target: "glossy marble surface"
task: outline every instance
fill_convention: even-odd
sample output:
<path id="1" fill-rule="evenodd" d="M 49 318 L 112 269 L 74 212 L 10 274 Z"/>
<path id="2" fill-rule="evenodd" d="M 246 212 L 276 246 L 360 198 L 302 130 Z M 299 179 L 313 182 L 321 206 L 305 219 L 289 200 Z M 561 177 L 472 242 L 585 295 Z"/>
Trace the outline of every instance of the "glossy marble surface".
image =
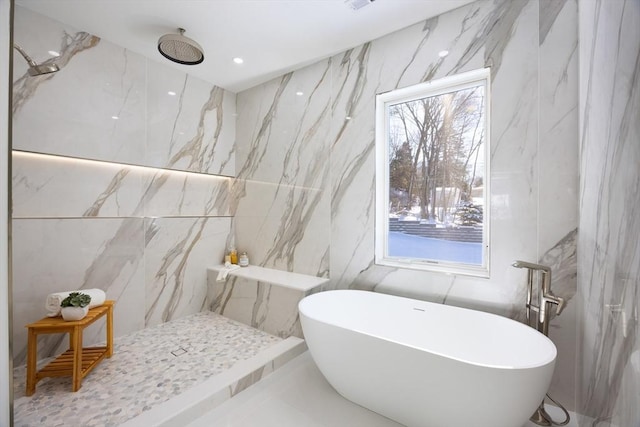
<path id="1" fill-rule="evenodd" d="M 161 59 L 151 60 L 100 38 L 75 29 L 18 6 L 15 18 L 15 40 L 38 61 L 53 61 L 61 67 L 60 72 L 34 78 L 25 76 L 26 63 L 19 58 L 14 62 L 13 149 L 56 154 L 66 156 L 227 175 L 233 175 L 235 166 L 233 155 L 235 95 L 213 85 L 162 64 Z M 59 50 L 60 57 L 50 58 L 48 50 Z"/>
<path id="2" fill-rule="evenodd" d="M 232 227 L 230 195 L 231 178 L 235 173 L 235 94 L 96 37 L 16 6 L 14 38 L 37 61 L 55 61 L 62 68 L 58 73 L 35 77 L 26 77 L 26 63 L 17 57 L 14 62 L 13 149 L 12 181 L 13 217 L 13 355 L 16 366 L 25 363 L 26 324 L 44 316 L 43 299 L 48 293 L 66 289 L 101 288 L 115 301 L 115 337 L 198 312 L 207 307 L 206 266 L 222 259 Z M 64 346 L 60 338 L 48 337 L 41 347 L 40 357 L 49 357 Z M 101 337 L 96 329 L 85 334 L 87 345 Z M 61 56 L 49 59 L 47 50 L 58 50 Z"/>
<path id="3" fill-rule="evenodd" d="M 330 97 L 332 84 L 330 62 L 324 61 L 238 94 L 237 142 L 236 165 L 238 178 L 233 193 L 239 200 L 234 212 L 235 230 L 238 248 L 249 251 L 253 264 L 270 268 L 327 277 L 329 268 L 329 231 L 331 227 L 329 180 L 329 143 L 328 134 L 331 123 L 332 106 Z"/>
<path id="4" fill-rule="evenodd" d="M 489 311 L 520 319 L 524 318 L 526 272 L 510 267 L 515 258 L 552 265 L 555 292 L 570 301 L 575 293 L 578 174 L 577 91 L 577 1 L 517 0 L 513 1 L 478 1 L 370 42 L 238 94 L 237 163 L 238 177 L 245 181 L 236 183 L 233 190 L 238 202 L 234 223 L 238 246 L 251 251 L 254 264 L 331 278 L 329 287 L 367 289 Z M 378 266 L 374 264 L 374 213 L 375 193 L 374 122 L 375 94 L 486 66 L 491 67 L 492 98 L 491 151 L 491 279 L 484 279 Z M 575 357 L 575 309 L 554 320 L 553 334 L 560 349 L 556 397 L 571 407 L 574 401 L 573 372 Z M 450 52 L 444 59 L 437 55 L 443 48 Z"/>
<path id="5" fill-rule="evenodd" d="M 580 225 L 578 253 L 579 315 L 581 330 L 578 349 L 579 411 L 596 419 L 598 426 L 640 426 L 640 330 L 638 319 L 640 296 L 640 175 L 640 60 L 640 2 L 636 0 L 606 1 L 581 0 L 579 4 L 580 28 L 580 70 L 583 76 L 580 89 L 580 127 L 581 131 L 580 160 Z"/>

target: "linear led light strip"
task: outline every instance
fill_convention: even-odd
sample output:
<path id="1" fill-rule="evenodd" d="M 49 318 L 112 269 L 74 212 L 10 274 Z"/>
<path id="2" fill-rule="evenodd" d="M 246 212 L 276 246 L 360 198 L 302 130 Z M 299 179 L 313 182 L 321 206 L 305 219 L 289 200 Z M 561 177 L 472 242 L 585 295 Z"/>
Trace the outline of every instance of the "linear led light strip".
<path id="1" fill-rule="evenodd" d="M 42 153 L 13 149 L 13 156 L 28 157 L 49 161 L 61 161 L 75 163 L 85 164 L 89 166 L 99 166 L 107 168 L 110 167 L 114 169 L 123 167 L 141 171 L 167 173 L 179 176 L 184 176 L 215 180 L 222 180 L 230 182 L 236 180 L 257 185 L 278 188 L 285 188 L 313 192 L 324 191 L 319 187 L 309 187 L 293 184 L 278 183 L 223 175 L 209 174 L 200 172 L 186 171 L 164 168 L 151 167 L 118 162 L 80 158 L 54 154 Z"/>
<path id="2" fill-rule="evenodd" d="M 199 177 L 216 180 L 229 180 L 234 178 L 230 176 L 190 171 L 185 171 L 166 168 L 162 168 L 117 162 L 89 159 L 51 154 L 34 152 L 14 149 L 12 151 L 13 155 L 28 158 L 33 158 L 42 160 L 70 162 L 84 164 L 91 166 L 96 166 L 116 168 L 120 168 L 125 167 L 134 170 L 149 172 L 157 172 L 173 174 L 183 176 L 190 176 Z"/>

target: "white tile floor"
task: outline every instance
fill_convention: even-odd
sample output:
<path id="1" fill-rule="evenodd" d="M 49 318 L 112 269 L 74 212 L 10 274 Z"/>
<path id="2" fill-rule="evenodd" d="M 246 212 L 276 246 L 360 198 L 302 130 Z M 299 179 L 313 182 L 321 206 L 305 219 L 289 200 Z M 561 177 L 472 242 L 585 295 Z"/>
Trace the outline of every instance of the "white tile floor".
<path id="1" fill-rule="evenodd" d="M 307 351 L 271 375 L 191 423 L 186 427 L 363 427 L 401 427 L 401 425 L 355 404 L 341 397 L 326 381 L 315 365 Z M 562 413 L 556 408 L 547 408 L 555 420 L 562 420 Z M 534 424 L 529 422 L 522 427 L 538 427 Z M 573 420 L 567 427 L 577 427 L 577 423 Z"/>

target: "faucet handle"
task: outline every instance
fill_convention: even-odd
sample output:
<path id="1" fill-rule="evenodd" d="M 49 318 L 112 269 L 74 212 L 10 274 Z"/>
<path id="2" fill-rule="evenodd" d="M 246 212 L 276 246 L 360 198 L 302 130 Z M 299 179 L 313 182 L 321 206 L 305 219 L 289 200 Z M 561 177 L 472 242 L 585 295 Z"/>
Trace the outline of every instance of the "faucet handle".
<path id="1" fill-rule="evenodd" d="M 547 293 L 543 296 L 545 301 L 548 302 L 552 303 L 557 305 L 556 310 L 556 315 L 560 315 L 566 305 L 565 299 L 554 295 L 550 290 L 548 293 Z"/>
<path id="2" fill-rule="evenodd" d="M 564 298 L 558 297 L 556 297 L 558 302 L 556 309 L 556 315 L 560 315 L 566 305 Z"/>

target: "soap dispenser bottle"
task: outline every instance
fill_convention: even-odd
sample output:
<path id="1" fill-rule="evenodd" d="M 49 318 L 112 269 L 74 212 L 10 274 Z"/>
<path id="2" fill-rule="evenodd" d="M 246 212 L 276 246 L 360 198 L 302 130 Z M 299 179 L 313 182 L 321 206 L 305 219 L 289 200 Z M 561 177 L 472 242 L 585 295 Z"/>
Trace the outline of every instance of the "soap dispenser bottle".
<path id="1" fill-rule="evenodd" d="M 237 250 L 234 248 L 236 247 L 231 247 L 230 254 L 230 258 L 231 264 L 238 264 L 238 257 Z"/>
<path id="2" fill-rule="evenodd" d="M 248 256 L 246 252 L 244 252 L 240 255 L 239 260 L 239 265 L 242 267 L 246 267 L 249 265 L 249 261 Z"/>

